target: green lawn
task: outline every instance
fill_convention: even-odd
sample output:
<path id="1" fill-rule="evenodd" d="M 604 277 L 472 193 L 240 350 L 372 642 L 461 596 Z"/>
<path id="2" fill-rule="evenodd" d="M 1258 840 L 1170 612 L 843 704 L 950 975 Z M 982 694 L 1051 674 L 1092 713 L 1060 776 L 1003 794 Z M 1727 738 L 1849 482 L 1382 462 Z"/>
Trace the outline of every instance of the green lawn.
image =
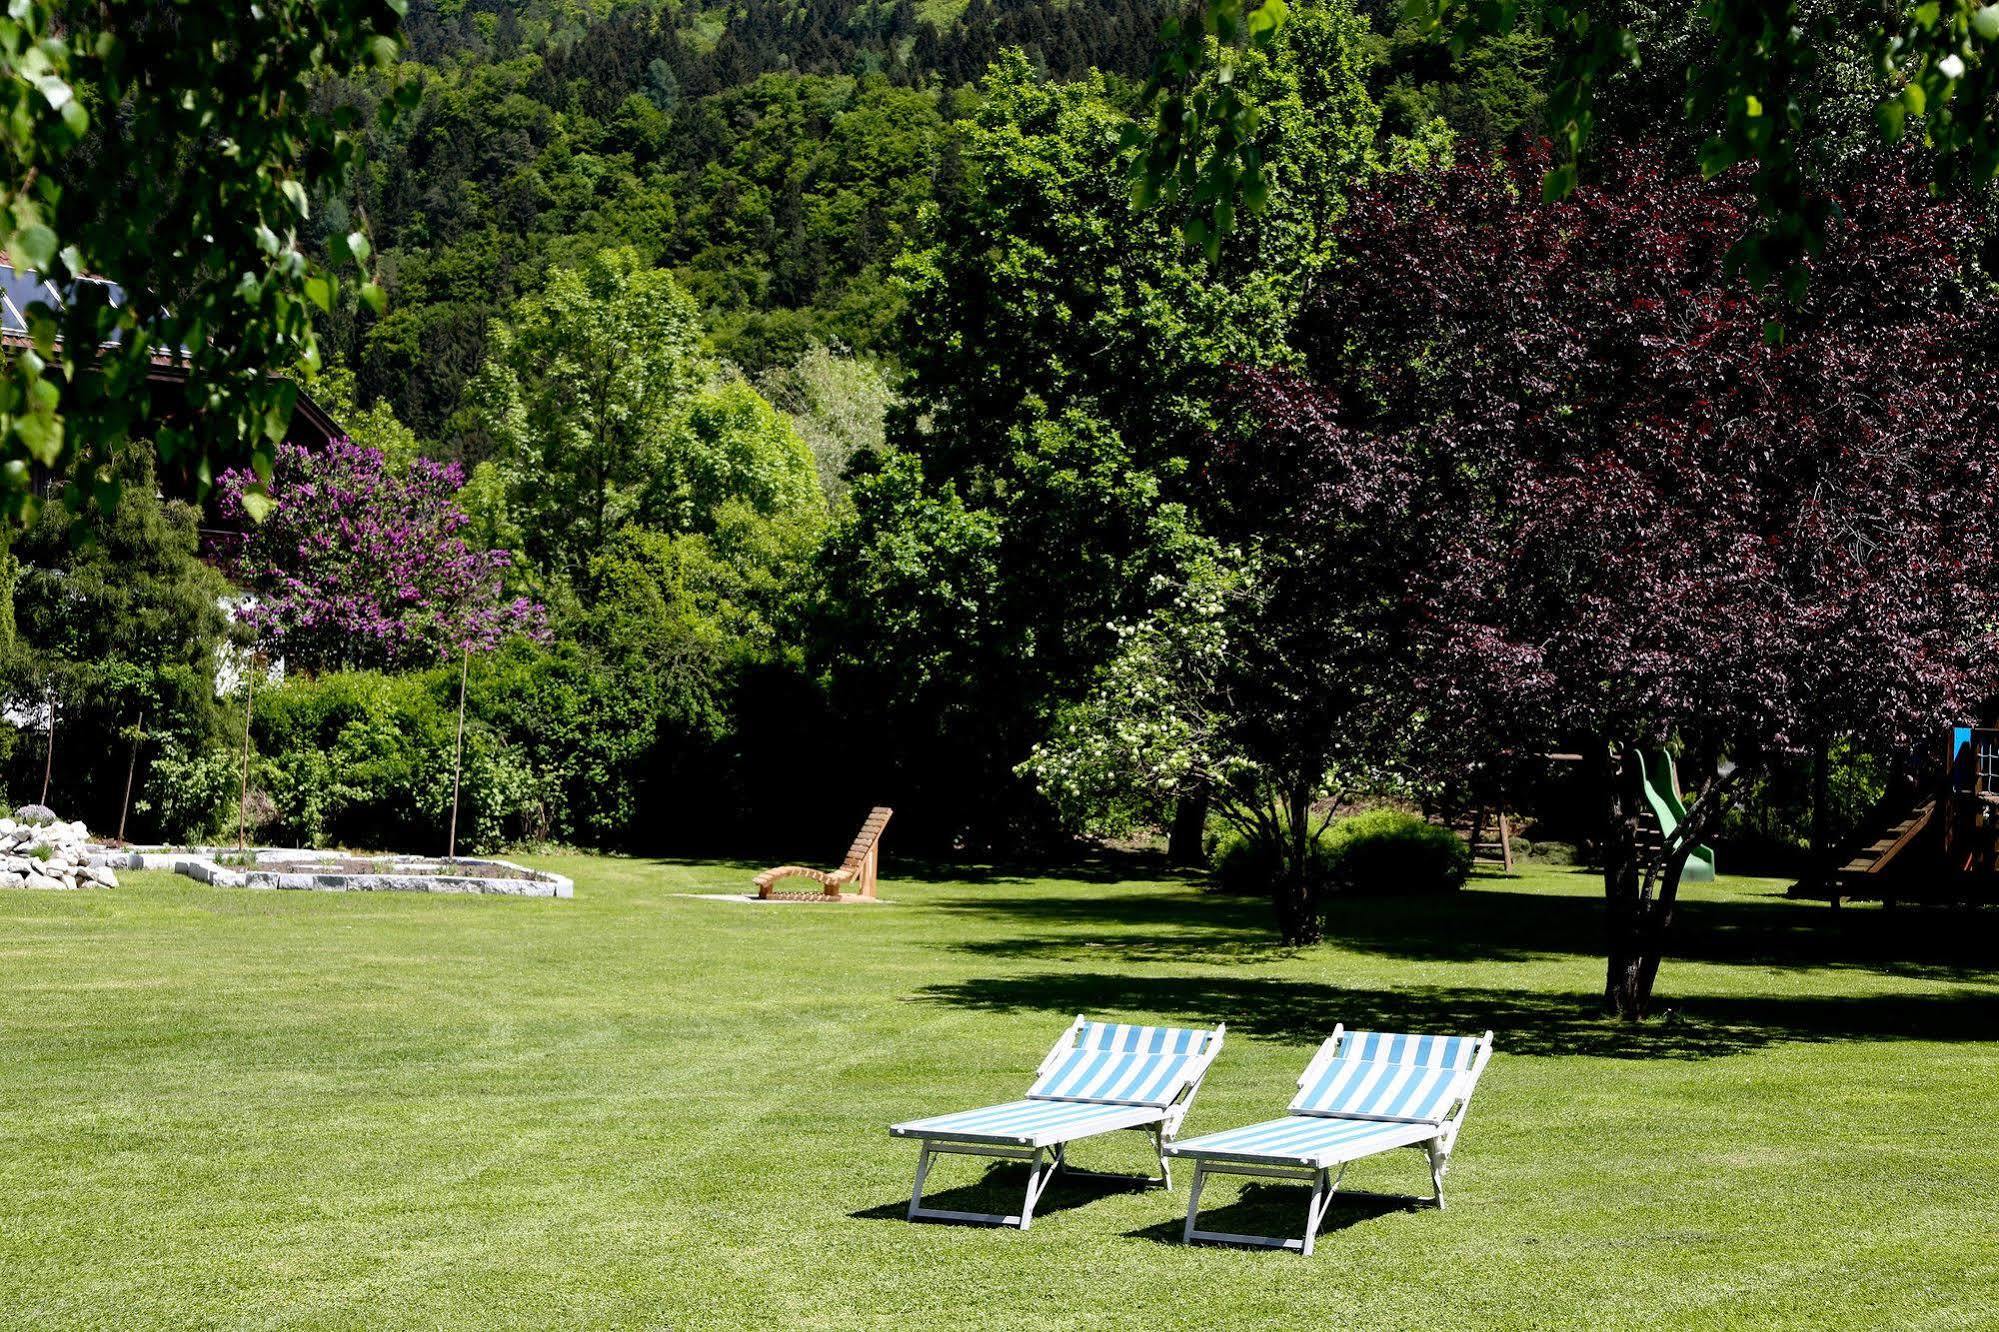
<path id="1" fill-rule="evenodd" d="M 1117 874 L 920 876 L 891 861 L 884 907 L 747 906 L 676 895 L 744 887 L 743 867 L 564 857 L 577 898 L 549 901 L 251 892 L 138 873 L 116 892 L 0 895 L 0 1315 L 7 1326 L 1052 1327 L 1992 1327 L 1998 1318 L 1999 956 L 1993 918 L 1791 905 L 1771 882 L 1731 880 L 1697 890 L 1661 985 L 1680 1015 L 1632 1033 L 1586 1016 L 1597 981 L 1595 882 L 1564 870 L 1483 879 L 1449 905 L 1340 904 L 1326 946 L 1293 955 L 1269 947 L 1262 906 Z M 887 1122 L 1017 1096 L 1048 1044 L 1078 1010 L 1143 1021 L 1228 1022 L 1230 1036 L 1186 1131 L 1203 1132 L 1275 1114 L 1316 1041 L 1336 1023 L 1498 1032 L 1496 1055 L 1460 1142 L 1448 1212 L 1336 1203 L 1315 1257 L 1176 1244 L 1185 1195 L 1056 1182 L 1031 1233 L 902 1222 L 915 1148 L 885 1136 Z M 1217 1229 L 1294 1229 L 1303 1191 L 1216 1182 Z M 933 1174 L 942 1206 L 1006 1207 L 1019 1180 L 958 1159 Z M 1425 1181 L 1420 1155 L 1402 1152 L 1351 1171 L 1354 1187 L 1413 1189 Z M 1080 1149 L 1078 1164 L 1144 1167 L 1141 1139 L 1129 1134 Z"/>

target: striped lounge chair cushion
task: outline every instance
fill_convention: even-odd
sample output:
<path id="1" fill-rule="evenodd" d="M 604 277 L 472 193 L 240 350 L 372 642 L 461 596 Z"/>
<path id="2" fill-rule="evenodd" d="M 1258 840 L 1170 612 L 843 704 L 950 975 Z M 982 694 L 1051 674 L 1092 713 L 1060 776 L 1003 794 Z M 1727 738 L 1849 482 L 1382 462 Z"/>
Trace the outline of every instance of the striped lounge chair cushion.
<path id="1" fill-rule="evenodd" d="M 1345 1031 L 1336 1053 L 1338 1058 L 1353 1058 L 1432 1067 L 1468 1069 L 1476 1055 L 1479 1039 L 1471 1037 L 1403 1034 L 1365 1031 Z"/>
<path id="2" fill-rule="evenodd" d="M 1192 1054 L 1201 1052 L 1213 1032 L 1204 1030 L 1092 1022 L 1086 1021 L 1081 1024 L 1076 1043 L 1078 1048 L 1157 1053 Z"/>
<path id="3" fill-rule="evenodd" d="M 890 1129 L 895 1136 L 1032 1145 L 1044 1145 L 1155 1122 L 1159 1112 L 1142 1107 L 1041 1100 L 1022 1100 L 897 1124 Z"/>
<path id="4" fill-rule="evenodd" d="M 1167 1147 L 1167 1155 L 1250 1162 L 1325 1166 L 1424 1141 L 1437 1133 L 1434 1125 L 1292 1116 L 1189 1139 Z"/>
<path id="5" fill-rule="evenodd" d="M 1350 1032 L 1344 1034 L 1333 1058 L 1316 1068 L 1289 1107 L 1293 1114 L 1415 1123 L 1439 1123 L 1459 1098 L 1463 1078 L 1477 1052 L 1478 1042 L 1473 1038 Z"/>
<path id="6" fill-rule="evenodd" d="M 1211 1032 L 1187 1029 L 1087 1022 L 1079 1030 L 1075 1044 L 1052 1069 L 1040 1076 L 1026 1094 L 1030 1099 L 1076 1101 L 1125 1105 L 1162 1106 L 1171 1105 L 1196 1069 Z"/>

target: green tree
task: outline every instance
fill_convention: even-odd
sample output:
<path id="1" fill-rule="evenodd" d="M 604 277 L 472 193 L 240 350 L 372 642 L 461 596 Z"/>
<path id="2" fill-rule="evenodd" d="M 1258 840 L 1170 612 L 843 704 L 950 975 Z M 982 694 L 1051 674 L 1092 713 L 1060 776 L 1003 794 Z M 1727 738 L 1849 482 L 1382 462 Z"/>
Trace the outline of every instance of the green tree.
<path id="1" fill-rule="evenodd" d="M 1064 702 L 1083 693 L 1118 645 L 1112 626 L 1141 618 L 1175 572 L 1180 540 L 1199 515 L 1188 512 L 1190 462 L 1210 421 L 1210 400 L 1231 363 L 1285 357 L 1285 332 L 1310 276 L 1328 262 L 1330 233 L 1352 184 L 1371 169 L 1376 116 L 1363 84 L 1362 28 L 1348 9 L 1315 5 L 1281 44 L 1243 67 L 1273 103 L 1266 225 L 1226 246 L 1215 269 L 1186 253 L 1169 218 L 1129 208 L 1123 144 L 1130 121 L 1117 89 L 1100 77 L 1063 85 L 1041 77 L 1016 52 L 989 71 L 983 104 L 963 136 L 963 197 L 937 224 L 937 244 L 906 260 L 908 403 L 891 438 L 920 464 L 881 469 L 854 493 L 857 527 L 892 535 L 832 543 L 828 576 L 850 618 L 843 641 L 866 642 L 879 661 L 835 651 L 827 664 L 854 727 L 894 741 L 872 751 L 903 763 L 904 803 L 934 789 L 937 807 L 991 841 L 1049 829 L 1048 807 L 1014 772 Z M 929 538 L 955 543 L 930 557 L 943 567 L 960 561 L 969 529 L 990 535 L 991 581 L 957 580 L 956 595 L 894 602 L 849 591 L 886 581 L 886 569 L 841 566 L 849 560 L 906 567 Z M 956 624 L 921 623 L 919 613 L 952 616 Z M 928 492 L 926 505 L 909 504 L 911 485 Z M 900 686 L 877 676 L 904 670 Z"/>
<path id="2" fill-rule="evenodd" d="M 738 376 L 724 374 L 687 399 L 659 460 L 659 470 L 641 500 L 640 510 L 648 524 L 672 532 L 709 531 L 721 506 L 734 500 L 765 516 L 796 508 L 824 508 L 810 450 L 788 419 Z"/>
<path id="3" fill-rule="evenodd" d="M 348 175 L 360 149 L 354 110 L 319 111 L 312 94 L 327 75 L 394 64 L 403 0 L 234 0 L 168 9 L 138 0 L 84 6 L 21 0 L 0 17 L 0 244 L 13 263 L 51 281 L 66 297 L 30 303 L 30 343 L 0 366 L 0 513 L 16 524 L 31 522 L 39 503 L 34 467 L 70 477 L 62 499 L 79 512 L 87 498 L 109 507 L 120 494 L 116 455 L 151 422 L 162 467 L 204 488 L 227 462 L 267 466 L 291 416 L 297 388 L 271 371 L 320 361 L 310 310 L 330 308 L 343 271 L 366 267 L 371 247 L 360 229 L 335 234 L 325 263 L 306 252 L 310 198 Z M 170 359 L 185 372 L 177 381 L 152 378 L 154 358 Z M 115 306 L 103 284 L 77 281 L 86 274 L 107 278 L 123 290 Z M 379 307 L 381 290 L 364 279 L 359 295 Z"/>
<path id="4" fill-rule="evenodd" d="M 228 584 L 199 557 L 194 507 L 158 498 L 150 448 L 137 444 L 120 454 L 114 474 L 125 494 L 114 510 L 89 501 L 81 515 L 87 539 L 73 542 L 69 516 L 51 510 L 13 543 L 19 569 L 12 601 L 18 637 L 4 664 L 4 694 L 11 716 L 32 717 L 25 743 L 16 744 L 7 787 L 19 797 L 39 794 L 46 758 L 46 707 L 55 709 L 55 754 L 50 797 L 66 813 L 108 832 L 121 815 L 127 762 L 142 716 L 145 736 L 142 765 L 162 742 L 195 753 L 219 740 L 223 722 L 214 691 L 220 651 L 231 633 L 222 605 Z"/>
<path id="5" fill-rule="evenodd" d="M 1815 0 L 1706 0 L 1696 10 L 1702 26 L 1692 61 L 1674 59 L 1687 29 L 1672 18 L 1610 0 L 1555 0 L 1533 5 L 1485 0 L 1413 0 L 1406 10 L 1417 26 L 1462 53 L 1485 40 L 1523 32 L 1547 38 L 1549 49 L 1544 119 L 1563 156 L 1543 177 L 1546 198 L 1563 199 L 1577 187 L 1582 150 L 1596 132 L 1605 89 L 1617 86 L 1644 63 L 1687 72 L 1680 112 L 1699 141 L 1699 167 L 1709 178 L 1749 162 L 1759 213 L 1737 240 L 1731 259 L 1759 286 L 1778 281 L 1793 300 L 1807 283 L 1806 259 L 1823 251 L 1833 213 L 1824 172 L 1826 127 L 1845 121 L 1842 105 L 1856 89 L 1854 52 L 1863 50 L 1872 76 L 1858 83 L 1871 98 L 1881 139 L 1894 143 L 1920 123 L 1931 181 L 1940 187 L 1989 184 L 1999 170 L 1999 7 L 1981 0 L 1906 0 L 1855 16 Z M 1235 77 L 1238 67 L 1279 42 L 1293 14 L 1285 0 L 1201 0 L 1190 19 L 1169 19 L 1143 96 L 1153 123 L 1133 136 L 1135 193 L 1142 204 L 1166 198 L 1196 205 L 1185 226 L 1188 240 L 1215 250 L 1234 227 L 1238 207 L 1261 213 L 1265 188 L 1258 95 Z"/>
<path id="6" fill-rule="evenodd" d="M 641 266 L 630 251 L 609 251 L 553 276 L 546 290 L 516 304 L 513 323 L 493 329 L 488 360 L 472 386 L 470 445 L 491 456 L 505 491 L 506 523 L 541 569 L 578 587 L 586 585 L 592 560 L 628 522 L 672 532 L 707 531 L 719 506 L 737 500 L 766 515 L 802 506 L 823 508 L 810 451 L 787 419 L 737 374 L 700 354 L 698 310 L 669 273 Z"/>
<path id="7" fill-rule="evenodd" d="M 698 311 L 669 273 L 644 267 L 630 251 L 606 251 L 577 269 L 555 272 L 544 290 L 517 303 L 510 322 L 493 328 L 486 363 L 468 391 L 477 446 L 496 459 L 505 476 L 508 501 L 529 556 L 549 570 L 575 579 L 585 571 L 591 554 L 638 511 L 642 494 L 656 480 L 687 399 L 701 381 Z"/>
<path id="8" fill-rule="evenodd" d="M 790 366 L 769 371 L 759 378 L 759 387 L 775 405 L 789 415 L 812 455 L 821 488 L 829 503 L 837 505 L 847 500 L 847 469 L 856 456 L 876 453 L 885 446 L 888 413 L 898 400 L 883 371 L 865 361 L 815 342 Z"/>

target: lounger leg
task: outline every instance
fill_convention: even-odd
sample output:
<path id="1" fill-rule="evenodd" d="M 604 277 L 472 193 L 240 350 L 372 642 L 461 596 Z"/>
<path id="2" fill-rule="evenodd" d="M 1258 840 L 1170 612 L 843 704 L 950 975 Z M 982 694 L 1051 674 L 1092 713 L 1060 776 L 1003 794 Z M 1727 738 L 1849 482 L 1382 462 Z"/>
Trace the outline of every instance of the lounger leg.
<path id="1" fill-rule="evenodd" d="M 1159 1160 L 1163 1187 L 1170 1190 L 1172 1185 L 1169 1160 L 1164 1155 L 1164 1128 L 1155 1128 L 1152 1135 L 1154 1139 L 1156 1153 Z"/>
<path id="2" fill-rule="evenodd" d="M 1059 1167 L 1061 1153 L 1059 1147 L 1055 1157 L 1044 1166 L 1042 1158 L 1043 1149 L 1037 1148 L 1032 1159 L 1026 1193 L 1020 1220 L 1020 1228 L 1023 1232 L 1030 1228 L 1034 1209 L 1047 1184 Z"/>
<path id="3" fill-rule="evenodd" d="M 1205 1164 L 1197 1158 L 1193 1177 L 1185 1225 L 1183 1231 L 1183 1243 L 1191 1244 L 1193 1241 L 1200 1198 L 1206 1178 Z"/>
<path id="4" fill-rule="evenodd" d="M 921 1205 L 925 1179 L 932 1163 L 932 1153 L 929 1145 L 926 1141 L 920 1152 L 915 1174 L 915 1180 L 907 1220 L 915 1221 Z"/>
<path id="5" fill-rule="evenodd" d="M 1448 1163 L 1448 1153 L 1440 1148 L 1434 1141 L 1427 1145 L 1434 1191 L 1433 1201 L 1440 1210 L 1445 1206 L 1442 1182 Z"/>
<path id="6" fill-rule="evenodd" d="M 1302 1256 L 1310 1257 L 1314 1250 L 1316 1235 L 1338 1184 L 1338 1179 L 1334 1178 L 1329 1170 L 1321 1168 L 1314 1178 L 1308 1203 L 1307 1216 L 1301 1251 Z M 1343 1178 L 1344 1164 L 1339 1175 Z"/>

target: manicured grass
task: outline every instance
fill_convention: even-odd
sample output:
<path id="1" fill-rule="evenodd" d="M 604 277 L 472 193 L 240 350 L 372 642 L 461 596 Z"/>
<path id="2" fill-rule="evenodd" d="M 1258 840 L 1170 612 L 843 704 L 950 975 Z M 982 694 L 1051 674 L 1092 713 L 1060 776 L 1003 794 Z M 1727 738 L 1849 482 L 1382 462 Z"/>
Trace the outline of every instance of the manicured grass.
<path id="1" fill-rule="evenodd" d="M 1561 869 L 1484 879 L 1454 903 L 1341 903 L 1326 946 L 1293 955 L 1269 947 L 1262 905 L 1097 869 L 1066 878 L 913 871 L 891 860 L 884 907 L 735 906 L 674 895 L 744 887 L 742 867 L 563 857 L 573 902 L 253 892 L 137 873 L 117 892 L 0 895 L 0 1316 L 7 1326 L 1017 1328 L 1992 1327 L 1999 1304 L 1998 957 L 1992 918 L 1791 905 L 1767 882 L 1731 880 L 1697 890 L 1661 985 L 1680 1015 L 1633 1033 L 1587 1016 L 1598 983 L 1596 883 Z M 1229 1040 L 1186 1129 L 1198 1133 L 1275 1114 L 1314 1044 L 1335 1023 L 1498 1031 L 1496 1056 L 1461 1141 L 1447 1212 L 1336 1203 L 1316 1257 L 1177 1245 L 1185 1179 L 1169 1194 L 1056 1182 L 1031 1233 L 902 1222 L 915 1148 L 884 1135 L 887 1122 L 1017 1096 L 1051 1039 L 1081 1010 L 1127 1019 L 1229 1022 Z M 1303 1191 L 1215 1183 L 1218 1229 L 1294 1229 Z M 985 1186 L 962 1160 L 939 1167 L 940 1206 L 1008 1207 L 1019 1175 Z M 1409 1152 L 1356 1167 L 1352 1187 L 1417 1189 L 1422 1158 Z M 1083 1147 L 1078 1164 L 1143 1168 L 1140 1138 Z"/>

